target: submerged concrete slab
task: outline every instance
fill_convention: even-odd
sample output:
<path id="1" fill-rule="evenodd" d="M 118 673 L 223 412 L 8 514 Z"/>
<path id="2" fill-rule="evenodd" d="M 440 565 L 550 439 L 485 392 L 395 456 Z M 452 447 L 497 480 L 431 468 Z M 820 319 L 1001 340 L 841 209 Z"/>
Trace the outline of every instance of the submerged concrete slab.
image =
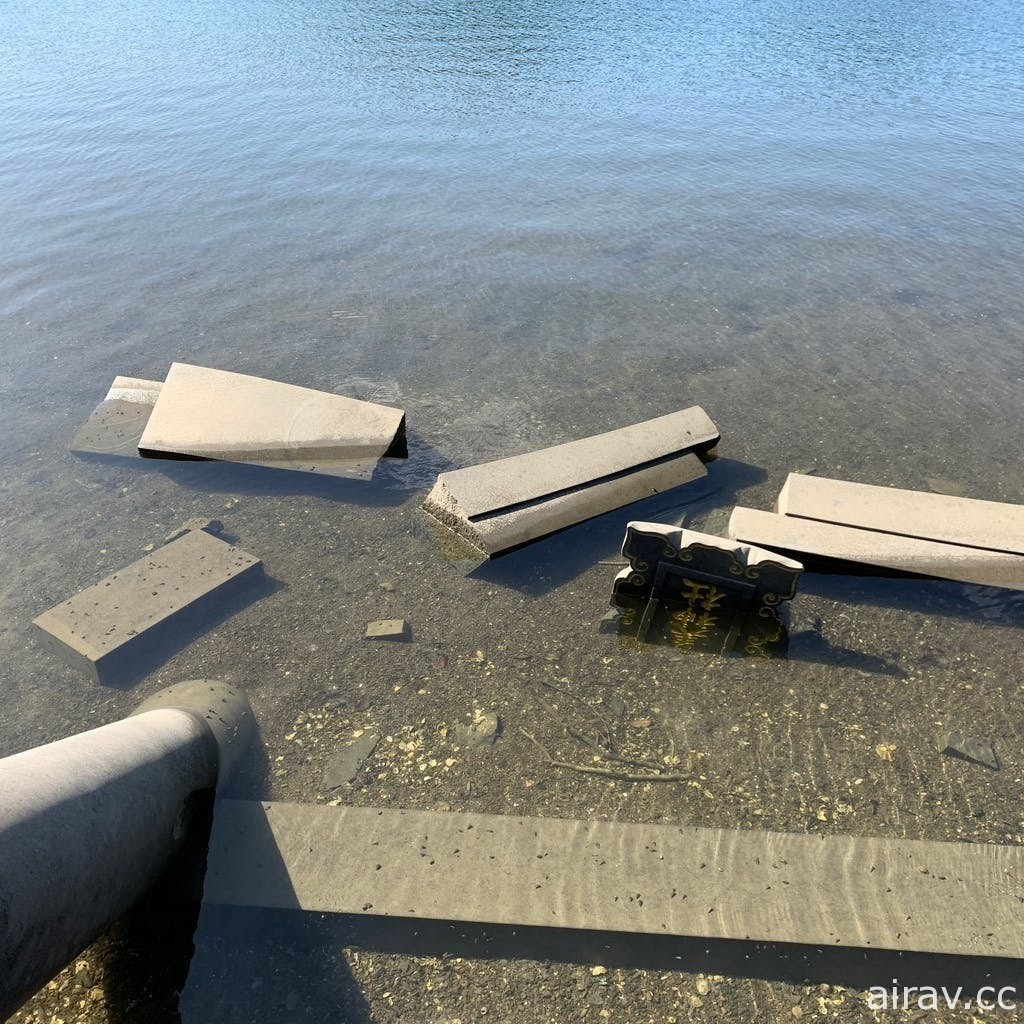
<path id="1" fill-rule="evenodd" d="M 1024 591 L 1024 556 L 866 530 L 751 509 L 736 507 L 730 519 L 728 533 L 732 539 L 789 553 L 858 564 L 889 570 L 980 585 Z"/>
<path id="2" fill-rule="evenodd" d="M 863 484 L 790 473 L 780 493 L 776 507 L 779 514 L 951 544 L 1024 555 L 1024 506 L 976 499 Z"/>
<path id="3" fill-rule="evenodd" d="M 78 431 L 69 446 L 69 450 L 79 453 L 137 457 L 139 443 L 161 390 L 162 382 L 117 375 L 104 399 Z"/>
<path id="4" fill-rule="evenodd" d="M 86 670 L 101 682 L 114 681 L 125 673 L 152 648 L 158 648 L 173 640 L 173 628 L 183 616 L 204 615 L 218 601 L 262 575 L 261 560 L 203 531 L 191 531 L 33 619 L 42 640 L 73 666 Z"/>
<path id="5" fill-rule="evenodd" d="M 369 476 L 380 457 L 405 455 L 405 418 L 404 411 L 316 390 L 242 374 L 179 363 L 173 363 L 139 443 L 139 452 L 146 457 L 211 459 L 342 476 Z"/>
<path id="6" fill-rule="evenodd" d="M 703 409 L 696 407 L 581 440 L 440 475 L 422 507 L 444 527 L 456 533 L 486 557 L 492 557 L 582 521 L 707 475 L 698 453 L 705 453 L 717 443 L 720 434 Z"/>
<path id="7" fill-rule="evenodd" d="M 1020 907 L 1024 899 L 1024 847 L 710 829 L 690 827 L 221 800 L 215 808 L 204 894 L 205 903 L 409 918 L 1007 957 L 1024 957 L 1024 931 L 1020 927 Z"/>

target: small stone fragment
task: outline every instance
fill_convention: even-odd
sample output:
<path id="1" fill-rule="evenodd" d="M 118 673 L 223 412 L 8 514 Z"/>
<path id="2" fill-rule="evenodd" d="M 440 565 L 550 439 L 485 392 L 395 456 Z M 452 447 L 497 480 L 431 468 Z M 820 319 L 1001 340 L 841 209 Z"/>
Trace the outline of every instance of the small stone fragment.
<path id="1" fill-rule="evenodd" d="M 404 619 L 374 620 L 368 624 L 364 635 L 364 639 L 381 639 L 403 641 L 410 640 L 410 628 Z"/>
<path id="2" fill-rule="evenodd" d="M 138 443 L 138 450 L 144 457 L 167 458 L 197 457 L 339 476 L 370 477 L 380 457 L 405 457 L 405 415 L 402 410 L 359 401 L 348 397 L 248 375 L 180 363 L 172 363 Z"/>
<path id="3" fill-rule="evenodd" d="M 137 445 L 161 391 L 162 382 L 119 376 L 114 380 L 104 400 L 94 411 L 72 440 L 69 450 L 80 453 L 138 457 Z"/>
<path id="4" fill-rule="evenodd" d="M 354 780 L 366 760 L 373 752 L 379 741 L 379 734 L 373 730 L 365 732 L 344 748 L 330 764 L 324 774 L 324 785 L 327 790 L 333 790 Z"/>
<path id="5" fill-rule="evenodd" d="M 164 538 L 164 544 L 169 543 L 189 532 L 195 530 L 201 530 L 215 536 L 219 535 L 223 530 L 223 524 L 220 520 L 203 517 L 191 517 Z"/>
<path id="6" fill-rule="evenodd" d="M 624 718 L 628 709 L 625 702 L 618 694 L 612 693 L 602 700 L 609 712 L 614 716 L 618 718 Z"/>
<path id="7" fill-rule="evenodd" d="M 946 756 L 956 757 L 965 760 L 996 770 L 1000 769 L 1001 765 L 991 743 L 983 738 L 965 736 L 957 732 L 951 732 L 948 737 L 943 752 Z"/>
<path id="8" fill-rule="evenodd" d="M 500 720 L 498 714 L 491 712 L 482 712 L 477 714 L 472 724 L 457 727 L 457 735 L 461 744 L 467 747 L 476 748 L 491 746 L 495 743 L 500 727 Z"/>

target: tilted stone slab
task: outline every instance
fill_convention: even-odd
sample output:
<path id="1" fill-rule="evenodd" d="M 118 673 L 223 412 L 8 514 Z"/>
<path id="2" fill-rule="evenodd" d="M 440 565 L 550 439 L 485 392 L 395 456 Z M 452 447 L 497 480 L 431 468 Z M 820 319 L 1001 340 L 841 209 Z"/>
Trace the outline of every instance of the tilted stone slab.
<path id="1" fill-rule="evenodd" d="M 117 375 L 104 399 L 79 429 L 69 446 L 69 450 L 80 453 L 137 457 L 139 443 L 161 390 L 162 382 Z"/>
<path id="2" fill-rule="evenodd" d="M 220 800 L 215 808 L 204 894 L 205 903 L 455 921 L 1007 957 L 1023 957 L 1024 847 L 794 834 L 436 812 Z"/>
<path id="3" fill-rule="evenodd" d="M 242 374 L 179 363 L 172 364 L 139 443 L 139 452 L 146 457 L 212 459 L 343 476 L 369 476 L 380 457 L 405 455 L 405 415 L 402 410 L 303 387 Z"/>
<path id="4" fill-rule="evenodd" d="M 695 407 L 592 437 L 492 462 L 440 474 L 423 507 L 425 511 L 480 551 L 488 558 L 598 515 L 705 476 L 706 471 L 697 453 L 705 453 L 717 443 L 720 433 L 703 409 Z"/>
<path id="5" fill-rule="evenodd" d="M 261 560 L 201 530 L 192 531 L 70 598 L 34 619 L 41 640 L 71 664 L 89 672 L 100 682 L 110 681 L 126 671 L 154 645 L 173 639 L 173 628 L 183 616 L 201 615 L 206 609 L 262 575 Z"/>
<path id="6" fill-rule="evenodd" d="M 1024 556 L 854 528 L 736 506 L 730 519 L 728 531 L 730 538 L 787 553 L 836 560 L 911 574 L 1024 591 Z"/>
<path id="7" fill-rule="evenodd" d="M 776 507 L 780 514 L 927 540 L 1024 555 L 1024 505 L 1019 505 L 864 484 L 790 473 L 780 493 Z"/>

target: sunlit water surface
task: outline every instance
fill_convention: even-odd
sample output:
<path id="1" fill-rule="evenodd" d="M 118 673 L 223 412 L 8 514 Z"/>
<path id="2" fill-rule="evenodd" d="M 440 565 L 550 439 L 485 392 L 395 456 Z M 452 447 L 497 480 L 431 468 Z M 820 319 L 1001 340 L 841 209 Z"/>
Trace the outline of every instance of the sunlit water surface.
<path id="1" fill-rule="evenodd" d="M 349 3 L 0 0 L 0 754 L 121 716 L 153 689 L 187 676 L 227 676 L 248 685 L 263 725 L 268 769 L 246 794 L 320 801 L 323 765 L 355 727 L 422 730 L 426 754 L 453 753 L 439 731 L 486 707 L 502 713 L 505 732 L 491 754 L 407 777 L 386 750 L 345 801 L 789 829 L 1019 842 L 1021 603 L 1004 592 L 925 582 L 873 583 L 808 575 L 795 605 L 793 659 L 767 666 L 664 650 L 624 651 L 598 632 L 627 513 L 612 515 L 476 573 L 442 559 L 416 508 L 437 471 L 565 441 L 699 402 L 722 428 L 721 456 L 699 505 L 675 494 L 644 514 L 721 532 L 733 503 L 769 508 L 788 470 L 1022 501 L 1024 8 L 1010 0 L 745 0 L 579 3 L 359 0 Z M 66 453 L 67 441 L 118 373 L 160 379 L 175 358 L 399 404 L 408 410 L 412 458 L 362 488 L 216 466 L 82 462 Z M 230 616 L 128 692 L 97 688 L 33 644 L 31 617 L 138 556 L 189 515 L 217 515 L 242 546 L 263 558 L 279 589 Z M 639 720 L 659 721 L 678 750 L 695 758 L 705 787 L 609 787 L 543 767 L 519 727 L 565 745 L 564 722 L 579 711 L 544 680 L 602 714 L 613 692 Z M 942 760 L 940 736 L 954 725 L 993 738 L 1006 761 L 1001 774 Z M 359 641 L 366 621 L 394 615 L 413 623 L 414 643 L 379 648 Z M 288 740 L 309 713 L 324 714 L 320 745 Z M 403 1013 L 426 1013 L 409 993 Z"/>

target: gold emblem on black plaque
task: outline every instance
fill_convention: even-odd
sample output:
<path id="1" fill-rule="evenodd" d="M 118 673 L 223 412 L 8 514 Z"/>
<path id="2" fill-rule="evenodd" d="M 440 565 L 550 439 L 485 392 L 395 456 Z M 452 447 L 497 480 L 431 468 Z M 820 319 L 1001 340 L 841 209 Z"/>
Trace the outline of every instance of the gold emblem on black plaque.
<path id="1" fill-rule="evenodd" d="M 619 633 L 647 642 L 670 643 L 682 649 L 722 653 L 733 651 L 756 657 L 775 657 L 785 654 L 788 636 L 777 607 L 794 596 L 803 566 L 798 562 L 766 550 L 662 524 L 630 522 L 621 551 L 631 562 L 615 579 L 611 603 L 620 609 Z"/>

